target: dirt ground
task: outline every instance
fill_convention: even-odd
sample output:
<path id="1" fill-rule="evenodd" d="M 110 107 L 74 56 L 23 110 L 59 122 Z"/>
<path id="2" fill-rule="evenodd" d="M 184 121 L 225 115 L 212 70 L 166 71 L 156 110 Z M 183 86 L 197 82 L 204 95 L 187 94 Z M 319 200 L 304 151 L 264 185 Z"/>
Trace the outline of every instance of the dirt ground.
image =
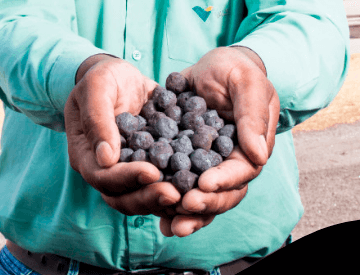
<path id="1" fill-rule="evenodd" d="M 299 188 L 305 211 L 304 215 L 292 233 L 294 241 L 323 228 L 348 221 L 360 220 L 360 144 L 359 140 L 360 134 L 360 54 L 353 54 L 351 58 L 350 70 L 346 80 L 341 90 L 329 107 L 319 112 L 314 116 L 293 129 L 295 145 L 300 174 Z M 0 134 L 3 117 L 2 107 L 0 109 Z M 4 244 L 4 240 L 0 235 L 0 247 Z"/>

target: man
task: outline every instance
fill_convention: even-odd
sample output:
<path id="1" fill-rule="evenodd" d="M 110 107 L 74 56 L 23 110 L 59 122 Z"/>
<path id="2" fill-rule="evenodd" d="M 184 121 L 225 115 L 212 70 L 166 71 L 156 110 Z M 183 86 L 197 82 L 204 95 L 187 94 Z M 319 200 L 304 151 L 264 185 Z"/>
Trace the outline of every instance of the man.
<path id="1" fill-rule="evenodd" d="M 290 129 L 330 103 L 342 85 L 348 68 L 349 52 L 347 23 L 341 0 L 325 1 L 204 1 L 118 1 L 52 0 L 4 1 L 0 2 L 0 34 L 1 38 L 0 63 L 0 95 L 6 106 L 2 142 L 0 185 L 0 230 L 9 241 L 1 256 L 21 261 L 39 273 L 51 274 L 54 262 L 61 260 L 56 255 L 66 257 L 64 274 L 82 274 L 95 269 L 101 274 L 120 274 L 117 270 L 149 273 L 164 267 L 170 270 L 224 272 L 223 265 L 246 257 L 261 258 L 280 248 L 302 215 L 303 210 L 298 192 L 298 173 Z M 120 155 L 120 137 L 114 120 L 115 116 L 126 111 L 137 115 L 158 83 L 164 87 L 166 77 L 173 71 L 180 72 L 189 80 L 191 88 L 206 99 L 208 106 L 216 109 L 225 117 L 234 119 L 238 132 L 239 147 L 217 168 L 210 169 L 199 178 L 199 188 L 190 191 L 183 198 L 169 182 L 158 182 L 160 172 L 150 163 L 117 163 Z M 48 253 L 40 259 L 38 253 Z M 10 270 L 3 262 L 1 268 Z"/>

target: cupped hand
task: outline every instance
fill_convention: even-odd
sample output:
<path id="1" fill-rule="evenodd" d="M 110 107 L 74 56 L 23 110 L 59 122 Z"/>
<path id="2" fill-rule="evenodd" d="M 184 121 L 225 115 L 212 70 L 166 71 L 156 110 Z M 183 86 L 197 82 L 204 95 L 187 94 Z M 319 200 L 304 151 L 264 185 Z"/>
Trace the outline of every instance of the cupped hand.
<path id="1" fill-rule="evenodd" d="M 141 74 L 139 70 L 126 61 L 108 55 L 100 54 L 91 57 L 84 61 L 77 72 L 76 84 L 69 96 L 64 109 L 65 123 L 68 145 L 69 160 L 72 168 L 81 174 L 85 181 L 101 192 L 103 199 L 112 207 L 126 215 L 137 215 L 156 214 L 160 216 L 167 216 L 166 211 L 169 206 L 178 202 L 181 197 L 178 191 L 169 183 L 161 182 L 155 183 L 160 177 L 160 172 L 153 164 L 144 162 L 118 163 L 120 155 L 121 143 L 119 131 L 114 118 L 122 112 L 129 112 L 135 115 L 139 114 L 142 107 L 147 101 L 154 89 L 158 84 Z"/>
<path id="2" fill-rule="evenodd" d="M 205 99 L 209 108 L 217 110 L 220 115 L 236 124 L 239 144 L 228 158 L 218 166 L 208 170 L 200 176 L 197 188 L 187 192 L 176 209 L 178 214 L 173 218 L 161 217 L 160 227 L 164 235 L 169 236 L 176 235 L 180 237 L 188 236 L 212 222 L 216 215 L 221 214 L 238 205 L 245 196 L 248 188 L 248 182 L 258 176 L 271 154 L 275 143 L 276 126 L 278 122 L 280 107 L 279 99 L 276 91 L 266 75 L 266 70 L 259 56 L 248 48 L 240 47 L 223 47 L 210 51 L 194 65 L 186 69 L 182 73 L 189 81 L 191 87 L 197 94 Z"/>

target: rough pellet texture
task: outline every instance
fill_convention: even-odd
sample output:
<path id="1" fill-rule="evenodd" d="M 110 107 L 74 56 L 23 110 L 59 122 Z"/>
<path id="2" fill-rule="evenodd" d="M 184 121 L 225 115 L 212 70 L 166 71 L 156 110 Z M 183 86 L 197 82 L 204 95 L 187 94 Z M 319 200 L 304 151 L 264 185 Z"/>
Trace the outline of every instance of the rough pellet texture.
<path id="1" fill-rule="evenodd" d="M 183 129 L 188 129 L 195 130 L 195 129 L 204 125 L 205 125 L 204 118 L 203 120 L 202 116 L 196 113 L 192 112 L 188 112 L 184 114 L 181 120 L 180 125 Z"/>
<path id="2" fill-rule="evenodd" d="M 218 132 L 220 136 L 226 136 L 232 139 L 234 139 L 236 136 L 236 126 L 233 124 L 228 124 L 226 125 L 222 128 Z"/>
<path id="3" fill-rule="evenodd" d="M 183 92 L 189 89 L 189 83 L 187 79 L 179 73 L 177 72 L 173 72 L 167 77 L 165 85 L 166 89 L 172 91 L 176 94 L 182 93 Z"/>
<path id="4" fill-rule="evenodd" d="M 194 149 L 198 149 L 200 148 L 205 150 L 208 151 L 211 149 L 212 143 L 212 136 L 210 132 L 204 131 L 200 131 L 202 132 L 195 131 L 194 135 L 191 137 L 191 141 L 194 148 Z"/>
<path id="5" fill-rule="evenodd" d="M 178 94 L 177 100 L 177 104 L 180 108 L 184 109 L 186 102 L 192 97 L 197 95 L 193 92 L 189 91 L 185 92 L 184 92 L 179 95 Z"/>
<path id="6" fill-rule="evenodd" d="M 157 111 L 155 105 L 154 100 L 148 100 L 146 104 L 143 106 L 141 111 L 140 114 L 142 116 L 146 119 L 149 120 L 153 114 Z"/>
<path id="7" fill-rule="evenodd" d="M 226 136 L 220 136 L 214 141 L 213 146 L 214 151 L 218 152 L 221 156 L 225 158 L 229 156 L 233 150 L 234 146 L 232 139 Z"/>
<path id="8" fill-rule="evenodd" d="M 215 117 L 219 117 L 219 116 L 216 110 L 208 110 L 203 114 L 202 115 L 202 116 L 205 122 L 208 118 Z"/>
<path id="9" fill-rule="evenodd" d="M 176 138 L 180 138 L 185 135 L 186 136 L 188 136 L 190 138 L 193 136 L 194 132 L 193 130 L 184 130 L 180 131 L 176 137 Z"/>
<path id="10" fill-rule="evenodd" d="M 149 162 L 150 160 L 147 152 L 143 149 L 139 149 L 135 151 L 131 156 L 131 160 L 132 162 L 135 161 L 144 161 Z"/>
<path id="11" fill-rule="evenodd" d="M 179 132 L 179 130 L 176 122 L 170 118 L 168 117 L 163 117 L 158 120 L 154 126 L 155 129 L 159 135 L 160 136 L 166 138 L 174 138 Z"/>
<path id="12" fill-rule="evenodd" d="M 124 112 L 116 116 L 116 123 L 119 129 L 121 135 L 122 135 L 126 138 L 128 137 L 134 132 L 138 130 L 139 123 L 138 119 L 131 114 L 127 112 Z"/>
<path id="13" fill-rule="evenodd" d="M 224 127 L 224 120 L 218 117 L 211 117 L 207 119 L 206 118 L 205 124 L 214 128 L 218 131 L 222 128 Z"/>
<path id="14" fill-rule="evenodd" d="M 198 178 L 198 175 L 189 171 L 190 170 L 181 170 L 177 172 L 176 172 L 173 177 L 172 180 L 173 185 L 176 187 L 180 194 L 184 194 L 189 191 L 194 187 L 197 182 Z"/>
<path id="15" fill-rule="evenodd" d="M 143 117 L 139 115 L 136 115 L 138 116 L 134 116 L 138 119 L 138 123 L 139 123 L 137 131 L 142 131 L 145 127 L 147 123 L 146 119 Z"/>
<path id="16" fill-rule="evenodd" d="M 188 136 L 185 135 L 181 137 L 170 142 L 170 144 L 175 152 L 178 152 L 183 153 L 187 155 L 189 155 L 194 151 L 191 140 L 190 139 Z"/>
<path id="17" fill-rule="evenodd" d="M 150 148 L 150 147 L 154 142 L 154 140 L 151 134 L 147 132 L 143 131 L 137 131 L 139 132 L 134 132 L 129 139 L 128 146 L 135 151 L 139 149 L 143 149 L 146 150 Z"/>
<path id="18" fill-rule="evenodd" d="M 213 141 L 220 136 L 219 135 L 219 134 L 217 130 L 213 127 L 206 125 L 202 125 L 204 126 L 199 127 L 194 131 L 198 133 L 204 133 L 202 132 L 209 133 L 212 137 L 212 141 Z"/>
<path id="19" fill-rule="evenodd" d="M 207 110 L 207 106 L 205 101 L 202 97 L 196 96 L 192 96 L 194 97 L 189 98 L 185 104 L 184 108 L 184 112 L 195 112 L 199 114 L 200 115 L 204 114 Z"/>
<path id="20" fill-rule="evenodd" d="M 120 156 L 120 160 L 118 161 L 123 162 L 129 162 L 131 161 L 131 157 L 134 152 L 132 149 L 128 148 L 123 148 L 122 150 L 121 148 Z"/>
<path id="21" fill-rule="evenodd" d="M 212 167 L 214 167 L 220 164 L 223 160 L 222 156 L 218 153 L 212 150 L 210 150 L 208 156 L 211 162 Z"/>
<path id="22" fill-rule="evenodd" d="M 171 160 L 170 162 L 171 168 L 173 172 L 176 172 L 180 170 L 190 170 L 191 168 L 191 161 L 187 154 L 177 152 L 171 156 Z"/>
<path id="23" fill-rule="evenodd" d="M 212 164 L 209 155 L 207 151 L 203 149 L 196 149 L 190 156 L 191 161 L 192 165 L 192 168 L 196 173 L 200 174 L 212 167 Z"/>
<path id="24" fill-rule="evenodd" d="M 163 90 L 158 96 L 155 102 L 160 109 L 163 110 L 176 105 L 177 99 L 175 93 L 172 92 L 167 90 Z"/>
<path id="25" fill-rule="evenodd" d="M 153 144 L 149 149 L 149 156 L 151 161 L 154 165 L 160 169 L 164 169 L 168 166 L 170 158 L 174 153 L 174 152 L 172 148 L 169 143 L 161 141 L 160 141 L 153 143 Z"/>
<path id="26" fill-rule="evenodd" d="M 167 116 L 174 120 L 178 124 L 180 124 L 181 119 L 182 115 L 182 109 L 178 106 L 172 106 L 168 108 L 165 111 L 166 116 Z"/>

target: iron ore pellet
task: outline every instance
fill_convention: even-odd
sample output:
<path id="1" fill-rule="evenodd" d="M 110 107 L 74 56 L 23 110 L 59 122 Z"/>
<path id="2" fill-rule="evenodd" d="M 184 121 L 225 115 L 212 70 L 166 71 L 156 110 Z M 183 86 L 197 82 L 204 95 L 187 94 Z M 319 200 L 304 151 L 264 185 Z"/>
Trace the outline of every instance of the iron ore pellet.
<path id="1" fill-rule="evenodd" d="M 206 125 L 202 125 L 204 126 L 198 127 L 195 131 L 195 132 L 200 133 L 206 132 L 207 133 L 211 134 L 212 138 L 212 142 L 213 141 L 220 136 L 219 135 L 219 134 L 217 130 L 213 127 Z"/>
<path id="2" fill-rule="evenodd" d="M 178 106 L 172 106 L 168 108 L 165 111 L 166 116 L 167 116 L 174 120 L 178 124 L 180 124 L 181 119 L 182 115 L 182 109 Z"/>
<path id="3" fill-rule="evenodd" d="M 154 143 L 154 139 L 150 133 L 149 132 L 141 131 L 137 131 L 139 132 L 135 132 L 130 136 L 128 144 L 129 148 L 133 149 L 135 151 L 139 149 L 143 149 L 145 150 L 149 149 L 152 144 Z"/>
<path id="4" fill-rule="evenodd" d="M 190 139 L 193 135 L 194 133 L 194 131 L 189 129 L 190 130 L 184 130 L 180 131 L 176 137 L 176 138 L 180 138 L 185 135 L 186 137 L 187 135 Z"/>
<path id="5" fill-rule="evenodd" d="M 148 121 L 149 125 L 154 127 L 161 117 L 162 118 L 168 117 L 162 112 L 156 111 L 156 112 L 152 114 Z"/>
<path id="6" fill-rule="evenodd" d="M 162 110 L 164 110 L 168 108 L 176 105 L 177 99 L 175 93 L 172 92 L 167 90 L 162 90 L 164 91 L 161 91 L 157 98 L 155 102 L 158 107 Z"/>
<path id="7" fill-rule="evenodd" d="M 180 126 L 184 128 L 182 129 L 188 129 L 195 130 L 195 129 L 204 125 L 205 125 L 204 119 L 199 114 L 192 112 L 186 112 L 181 119 Z"/>
<path id="8" fill-rule="evenodd" d="M 147 120 L 149 120 L 156 111 L 157 111 L 155 105 L 154 100 L 148 100 L 142 108 L 140 112 L 140 115 L 144 117 Z"/>
<path id="9" fill-rule="evenodd" d="M 193 96 L 186 101 L 184 108 L 184 112 L 195 112 L 199 114 L 200 115 L 204 114 L 207 110 L 207 107 L 205 99 L 201 97 L 197 96 Z"/>
<path id="10" fill-rule="evenodd" d="M 184 76 L 177 72 L 173 72 L 168 75 L 165 86 L 167 90 L 173 91 L 175 94 L 179 94 L 189 89 L 189 83 L 187 79 Z"/>
<path id="11" fill-rule="evenodd" d="M 139 115 L 138 115 L 136 116 L 135 116 L 138 120 L 139 123 L 137 131 L 142 131 L 145 127 L 147 123 L 146 119 L 143 117 Z"/>
<path id="12" fill-rule="evenodd" d="M 202 132 L 195 131 L 194 135 L 191 138 L 192 145 L 194 149 L 198 149 L 200 148 L 205 150 L 208 151 L 211 149 L 212 143 L 212 136 L 210 132 L 204 131 L 200 131 Z"/>
<path id="13" fill-rule="evenodd" d="M 191 161 L 187 154 L 177 152 L 171 156 L 170 164 L 173 172 L 176 172 L 180 170 L 190 170 L 191 168 Z"/>
<path id="14" fill-rule="evenodd" d="M 190 159 L 192 164 L 192 168 L 196 173 L 200 174 L 212 167 L 212 164 L 209 155 L 207 151 L 203 149 L 197 149 L 190 155 Z"/>
<path id="15" fill-rule="evenodd" d="M 124 136 L 120 135 L 121 143 L 121 148 L 126 148 L 127 146 L 127 142 Z"/>
<path id="16" fill-rule="evenodd" d="M 131 157 L 134 152 L 132 149 L 128 148 L 125 148 L 121 149 L 119 162 L 131 162 Z"/>
<path id="17" fill-rule="evenodd" d="M 185 135 L 181 137 L 170 142 L 170 144 L 175 152 L 178 152 L 183 153 L 187 155 L 189 155 L 194 151 L 191 140 L 190 139 L 188 136 Z"/>
<path id="18" fill-rule="evenodd" d="M 170 158 L 174 153 L 173 149 L 172 148 L 169 143 L 163 141 L 160 141 L 153 143 L 151 147 L 149 149 L 149 156 L 151 161 L 154 165 L 160 169 L 164 169 L 168 166 Z"/>
<path id="19" fill-rule="evenodd" d="M 124 112 L 116 116 L 116 123 L 120 132 L 120 134 L 124 136 L 126 138 L 130 136 L 133 132 L 137 131 L 139 122 L 138 119 L 131 114 L 127 112 Z"/>
<path id="20" fill-rule="evenodd" d="M 224 120 L 218 117 L 211 117 L 207 119 L 206 118 L 205 124 L 209 126 L 213 127 L 218 131 L 222 128 L 224 127 Z"/>
<path id="21" fill-rule="evenodd" d="M 175 121 L 168 117 L 163 117 L 159 119 L 154 126 L 155 129 L 159 135 L 160 136 L 166 138 L 174 138 L 179 132 L 179 130 L 176 122 Z"/>
<path id="22" fill-rule="evenodd" d="M 149 162 L 150 160 L 147 152 L 143 149 L 139 149 L 135 151 L 131 156 L 131 162 L 138 161 L 142 161 Z"/>
<path id="23" fill-rule="evenodd" d="M 173 177 L 172 180 L 173 185 L 176 187 L 180 194 L 182 194 L 182 195 L 191 190 L 195 185 L 198 179 L 198 175 L 189 171 L 190 170 L 181 170 L 177 172 L 176 172 Z"/>
<path id="24" fill-rule="evenodd" d="M 220 136 L 214 141 L 213 146 L 214 151 L 218 152 L 221 156 L 225 158 L 229 156 L 233 150 L 234 146 L 232 139 L 226 136 Z"/>
<path id="25" fill-rule="evenodd" d="M 208 110 L 203 114 L 202 115 L 202 116 L 205 122 L 208 118 L 215 117 L 219 117 L 219 116 L 216 110 Z"/>
<path id="26" fill-rule="evenodd" d="M 161 92 L 166 91 L 166 88 L 163 87 L 159 85 L 160 86 L 155 87 L 155 88 L 152 93 L 151 99 L 154 100 L 155 103 L 157 100 L 157 99 L 161 93 Z"/>
<path id="27" fill-rule="evenodd" d="M 220 136 L 226 136 L 232 139 L 234 139 L 236 136 L 236 128 L 234 124 L 227 124 L 222 128 L 218 132 Z"/>
<path id="28" fill-rule="evenodd" d="M 222 156 L 218 153 L 212 150 L 210 150 L 208 156 L 211 162 L 212 166 L 213 167 L 219 165 L 223 160 Z"/>
<path id="29" fill-rule="evenodd" d="M 186 102 L 192 97 L 197 95 L 195 93 L 191 91 L 186 91 L 188 92 L 184 92 L 179 95 L 178 94 L 177 100 L 177 104 L 180 108 L 184 109 Z"/>

